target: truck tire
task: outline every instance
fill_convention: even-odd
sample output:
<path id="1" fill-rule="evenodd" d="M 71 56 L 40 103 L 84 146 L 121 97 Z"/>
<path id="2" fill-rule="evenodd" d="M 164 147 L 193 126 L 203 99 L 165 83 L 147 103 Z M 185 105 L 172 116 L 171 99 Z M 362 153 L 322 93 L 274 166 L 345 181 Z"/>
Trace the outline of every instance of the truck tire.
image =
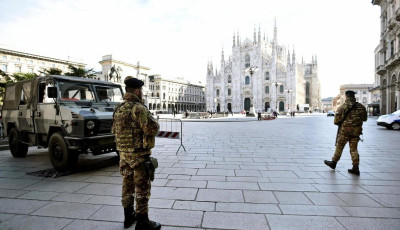
<path id="1" fill-rule="evenodd" d="M 65 171 L 74 169 L 76 167 L 78 160 L 78 154 L 72 151 L 69 151 L 66 143 L 62 135 L 58 133 L 54 133 L 50 138 L 49 145 L 49 156 L 52 164 L 54 168 L 58 171 Z"/>
<path id="2" fill-rule="evenodd" d="M 19 134 L 16 128 L 12 128 L 8 136 L 9 145 L 11 153 L 15 158 L 21 158 L 26 157 L 28 149 L 28 145 L 23 143 L 21 143 L 20 139 Z"/>

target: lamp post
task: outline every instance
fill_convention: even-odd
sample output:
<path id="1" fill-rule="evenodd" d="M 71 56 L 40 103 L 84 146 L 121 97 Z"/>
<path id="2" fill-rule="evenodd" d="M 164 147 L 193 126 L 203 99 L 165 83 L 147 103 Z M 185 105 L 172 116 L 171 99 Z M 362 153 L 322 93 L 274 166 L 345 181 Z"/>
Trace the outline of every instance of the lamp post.
<path id="1" fill-rule="evenodd" d="M 288 111 L 289 113 L 290 105 L 290 95 L 291 97 L 290 93 L 292 90 L 291 89 L 287 89 L 286 91 L 288 94 Z"/>
<path id="2" fill-rule="evenodd" d="M 253 74 L 258 71 L 258 67 L 254 66 L 248 68 L 246 68 L 245 72 L 249 72 L 251 76 L 251 78 Z"/>
<path id="3" fill-rule="evenodd" d="M 271 84 L 276 86 L 276 111 L 279 112 L 278 105 L 278 94 L 277 87 L 282 84 L 281 82 L 277 81 L 275 82 L 271 82 L 273 83 Z"/>
<path id="4" fill-rule="evenodd" d="M 252 82 L 252 75 L 256 72 L 258 71 L 258 67 L 254 66 L 252 66 L 250 67 L 245 69 L 245 72 L 249 72 L 251 76 L 251 79 L 250 79 Z M 252 106 L 251 106 L 253 103 L 253 97 L 251 97 L 250 105 L 250 109 Z"/>

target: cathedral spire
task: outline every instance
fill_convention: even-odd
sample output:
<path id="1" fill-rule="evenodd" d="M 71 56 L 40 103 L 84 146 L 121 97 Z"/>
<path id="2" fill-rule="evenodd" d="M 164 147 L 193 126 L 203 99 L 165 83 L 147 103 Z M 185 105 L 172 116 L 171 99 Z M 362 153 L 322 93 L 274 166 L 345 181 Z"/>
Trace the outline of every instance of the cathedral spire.
<path id="1" fill-rule="evenodd" d="M 224 62 L 224 52 L 223 47 L 222 45 L 221 59 L 221 64 L 225 63 Z"/>
<path id="2" fill-rule="evenodd" d="M 277 42 L 277 30 L 276 21 L 276 17 L 275 20 L 274 31 L 274 35 L 273 42 L 276 47 L 278 43 Z"/>
<path id="3" fill-rule="evenodd" d="M 239 31 L 238 29 L 237 36 L 237 46 L 241 47 L 239 46 L 241 46 L 240 41 Z"/>
<path id="4" fill-rule="evenodd" d="M 317 65 L 317 55 L 315 55 L 315 65 Z"/>
<path id="5" fill-rule="evenodd" d="M 258 38 L 258 43 L 261 43 L 261 35 L 260 26 L 259 24 Z"/>
<path id="6" fill-rule="evenodd" d="M 287 59 L 287 66 L 290 66 L 291 65 L 290 60 L 290 52 L 288 48 Z"/>
<path id="7" fill-rule="evenodd" d="M 235 32 L 233 35 L 233 47 L 237 46 L 236 45 L 235 42 L 236 44 L 235 39 Z"/>
<path id="8" fill-rule="evenodd" d="M 256 34 L 256 28 L 254 25 L 254 34 L 253 43 L 256 44 L 257 43 Z"/>
<path id="9" fill-rule="evenodd" d="M 296 62 L 295 55 L 295 50 L 293 45 L 292 58 L 292 64 L 293 66 Z"/>

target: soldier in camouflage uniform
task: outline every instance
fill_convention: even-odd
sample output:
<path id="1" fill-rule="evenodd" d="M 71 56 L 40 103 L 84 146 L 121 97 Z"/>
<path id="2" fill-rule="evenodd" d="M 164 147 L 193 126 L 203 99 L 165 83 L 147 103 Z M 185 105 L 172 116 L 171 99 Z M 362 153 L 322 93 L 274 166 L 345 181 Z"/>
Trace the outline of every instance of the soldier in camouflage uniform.
<path id="1" fill-rule="evenodd" d="M 340 159 L 343 149 L 348 141 L 350 148 L 350 153 L 352 160 L 353 164 L 353 168 L 348 170 L 351 174 L 360 175 L 359 166 L 359 154 L 357 148 L 358 143 L 361 137 L 359 137 L 362 133 L 362 128 L 363 122 L 367 121 L 367 115 L 366 108 L 361 104 L 356 102 L 355 96 L 355 91 L 345 91 L 346 100 L 343 105 L 339 107 L 334 119 L 334 124 L 339 126 L 338 129 L 338 133 L 336 145 L 336 149 L 331 161 L 324 160 L 324 163 L 333 169 L 335 169 L 337 163 Z"/>
<path id="2" fill-rule="evenodd" d="M 116 107 L 114 114 L 114 118 L 112 130 L 115 136 L 117 149 L 120 156 L 120 172 L 123 178 L 122 193 L 122 197 L 121 201 L 124 208 L 125 221 L 123 226 L 128 229 L 137 219 L 136 230 L 151 229 L 160 229 L 161 225 L 148 219 L 148 203 L 150 196 L 151 184 L 150 175 L 151 171 L 149 167 L 151 150 L 154 146 L 155 142 L 155 136 L 159 129 L 159 125 L 142 102 L 142 91 L 143 81 L 137 79 L 129 76 L 125 79 L 126 91 L 124 97 L 124 101 Z M 136 201 L 136 214 L 134 210 L 134 201 Z"/>

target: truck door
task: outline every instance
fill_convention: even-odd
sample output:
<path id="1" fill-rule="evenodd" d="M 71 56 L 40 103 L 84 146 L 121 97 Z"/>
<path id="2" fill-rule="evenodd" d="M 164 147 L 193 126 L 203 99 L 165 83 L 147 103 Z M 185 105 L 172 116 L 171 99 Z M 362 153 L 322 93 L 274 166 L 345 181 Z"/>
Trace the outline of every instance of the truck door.
<path id="1" fill-rule="evenodd" d="M 18 113 L 18 123 L 19 131 L 29 132 L 30 133 L 34 132 L 33 120 L 32 113 L 31 96 L 32 81 L 28 81 L 30 82 L 27 82 L 22 85 L 22 89 L 19 106 Z"/>
<path id="2" fill-rule="evenodd" d="M 47 87 L 53 86 L 54 85 L 52 81 L 43 81 L 38 83 L 37 91 L 37 108 L 35 112 L 34 110 L 34 118 L 36 130 L 37 135 L 38 134 L 43 134 L 47 135 L 50 126 L 55 124 L 56 122 L 56 110 L 54 105 L 55 103 L 54 99 L 50 98 L 47 97 Z"/>

